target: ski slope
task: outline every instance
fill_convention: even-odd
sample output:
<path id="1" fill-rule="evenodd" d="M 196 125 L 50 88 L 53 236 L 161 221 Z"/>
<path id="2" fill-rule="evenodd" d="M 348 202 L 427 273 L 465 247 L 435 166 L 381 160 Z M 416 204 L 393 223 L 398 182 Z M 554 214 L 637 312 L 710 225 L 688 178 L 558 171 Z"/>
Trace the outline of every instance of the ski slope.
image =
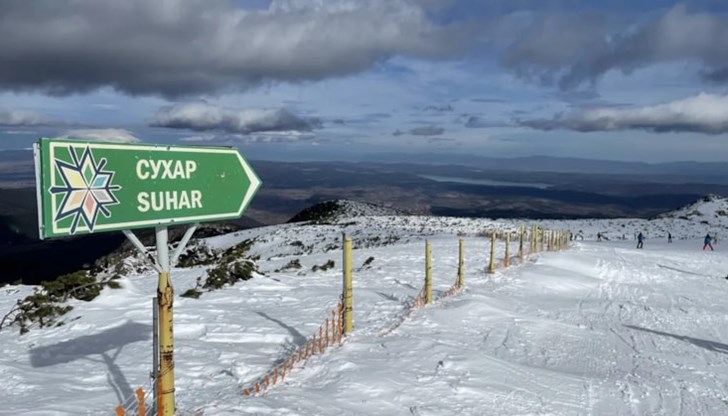
<path id="1" fill-rule="evenodd" d="M 493 275 L 484 274 L 490 242 L 477 234 L 486 229 L 514 229 L 521 223 L 473 219 L 393 216 L 343 219 L 336 225 L 286 225 L 260 228 L 205 240 L 209 246 L 220 250 L 255 237 L 251 255 L 261 255 L 258 264 L 263 276 L 192 299 L 175 298 L 176 398 L 179 415 L 703 415 L 728 414 L 728 303 L 726 299 L 728 264 L 722 242 L 714 252 L 702 252 L 701 234 L 718 226 L 674 219 L 545 221 L 540 224 L 556 229 L 582 230 L 585 240 L 573 242 L 568 251 L 539 253 Z M 0 415 L 107 415 L 138 386 L 148 387 L 151 364 L 151 300 L 156 288 L 156 274 L 145 272 L 122 278 L 123 289 L 105 290 L 94 302 L 76 302 L 63 327 L 33 330 L 20 337 L 15 329 L 0 331 Z M 341 289 L 341 252 L 337 247 L 342 231 L 354 238 L 354 332 L 343 344 L 313 358 L 261 397 L 242 397 L 241 390 L 316 331 L 338 300 Z M 458 239 L 465 238 L 465 291 L 410 313 L 407 306 L 424 282 L 424 240 L 433 243 L 433 287 L 436 300 L 456 279 Z M 174 269 L 175 293 L 191 288 L 207 268 Z M 30 286 L 0 288 L 0 311 L 9 310 L 15 300 L 31 292 Z M 630 235 L 639 230 L 648 235 L 644 250 L 636 250 Z M 276 271 L 293 259 L 300 259 L 302 269 Z M 312 272 L 311 267 L 335 260 L 335 269 Z M 594 242 L 596 232 L 606 232 L 611 241 Z M 661 234 L 671 229 L 676 243 L 668 244 Z M 359 269 L 368 257 L 374 257 L 370 267 Z"/>

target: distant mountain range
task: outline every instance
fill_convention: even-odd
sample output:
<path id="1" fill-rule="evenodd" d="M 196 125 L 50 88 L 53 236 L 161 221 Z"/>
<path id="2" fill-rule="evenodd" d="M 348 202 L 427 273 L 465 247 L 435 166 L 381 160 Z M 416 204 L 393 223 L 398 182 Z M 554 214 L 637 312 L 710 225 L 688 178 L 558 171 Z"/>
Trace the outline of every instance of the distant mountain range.
<path id="1" fill-rule="evenodd" d="M 508 158 L 487 157 L 469 154 L 445 153 L 418 153 L 414 154 L 398 153 L 371 153 L 360 155 L 359 160 L 345 160 L 340 163 L 379 163 L 427 165 L 449 165 L 475 167 L 481 169 L 526 172 L 543 172 L 623 175 L 661 175 L 673 177 L 699 177 L 702 183 L 713 183 L 717 180 L 728 180 L 728 162 L 701 162 L 687 161 L 656 163 L 633 162 L 546 156 L 535 156 Z M 32 163 L 32 150 L 28 149 L 14 150 L 0 150 L 0 167 L 3 162 L 24 162 Z M 5 172 L 0 168 L 0 181 Z M 321 163 L 338 163 L 330 160 Z M 292 164 L 297 160 L 291 160 Z"/>
<path id="2" fill-rule="evenodd" d="M 546 156 L 536 156 L 509 158 L 498 158 L 464 154 L 401 154 L 380 153 L 362 156 L 366 162 L 393 163 L 430 164 L 441 164 L 477 167 L 482 169 L 505 170 L 528 172 L 550 172 L 573 173 L 631 175 L 697 176 L 705 179 L 728 178 L 728 162 L 695 162 L 689 161 L 658 163 L 630 162 Z"/>

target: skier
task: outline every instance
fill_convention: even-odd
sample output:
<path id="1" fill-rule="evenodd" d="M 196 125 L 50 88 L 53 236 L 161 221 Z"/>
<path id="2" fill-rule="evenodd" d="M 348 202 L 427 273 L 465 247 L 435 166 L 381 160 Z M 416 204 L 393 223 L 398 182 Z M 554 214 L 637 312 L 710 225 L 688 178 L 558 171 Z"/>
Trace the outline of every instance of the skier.
<path id="1" fill-rule="evenodd" d="M 668 232 L 668 243 L 672 243 L 672 236 L 670 232 Z"/>
<path id="2" fill-rule="evenodd" d="M 601 232 L 598 232 L 597 235 L 597 241 L 602 241 L 602 236 Z"/>
<path id="3" fill-rule="evenodd" d="M 640 232 L 637 237 L 638 242 L 636 248 L 641 249 L 643 248 L 643 243 L 644 237 L 642 233 Z"/>
<path id="4" fill-rule="evenodd" d="M 703 250 L 705 250 L 708 246 L 712 252 L 714 249 L 712 245 L 712 238 L 709 233 L 707 233 L 704 239 L 704 243 Z"/>

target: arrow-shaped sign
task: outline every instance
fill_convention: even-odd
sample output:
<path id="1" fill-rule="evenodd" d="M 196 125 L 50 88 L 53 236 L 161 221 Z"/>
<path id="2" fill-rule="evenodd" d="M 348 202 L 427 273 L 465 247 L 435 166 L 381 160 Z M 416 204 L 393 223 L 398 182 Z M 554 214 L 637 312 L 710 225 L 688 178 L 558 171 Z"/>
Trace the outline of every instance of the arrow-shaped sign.
<path id="1" fill-rule="evenodd" d="M 236 148 L 123 144 L 90 142 L 56 139 L 41 139 L 35 150 L 40 236 L 46 238 L 183 223 L 214 221 L 241 217 L 262 182 Z"/>

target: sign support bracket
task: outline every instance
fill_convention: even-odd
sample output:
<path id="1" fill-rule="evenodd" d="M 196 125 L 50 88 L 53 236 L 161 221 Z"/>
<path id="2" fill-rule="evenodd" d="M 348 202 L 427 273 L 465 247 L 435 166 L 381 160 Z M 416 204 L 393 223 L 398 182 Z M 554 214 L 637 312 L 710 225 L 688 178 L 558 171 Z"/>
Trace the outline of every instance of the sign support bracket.
<path id="1" fill-rule="evenodd" d="M 135 234 L 130 230 L 123 230 L 124 234 L 127 238 L 134 246 L 144 257 L 147 261 L 158 273 L 162 273 L 162 268 L 158 262 L 150 252 L 146 248 L 141 242 Z"/>
<path id="2" fill-rule="evenodd" d="M 180 255 L 187 245 L 193 234 L 196 230 L 199 224 L 195 223 L 188 228 L 182 238 L 178 245 L 172 254 L 170 261 L 170 267 L 176 266 L 178 259 Z"/>

